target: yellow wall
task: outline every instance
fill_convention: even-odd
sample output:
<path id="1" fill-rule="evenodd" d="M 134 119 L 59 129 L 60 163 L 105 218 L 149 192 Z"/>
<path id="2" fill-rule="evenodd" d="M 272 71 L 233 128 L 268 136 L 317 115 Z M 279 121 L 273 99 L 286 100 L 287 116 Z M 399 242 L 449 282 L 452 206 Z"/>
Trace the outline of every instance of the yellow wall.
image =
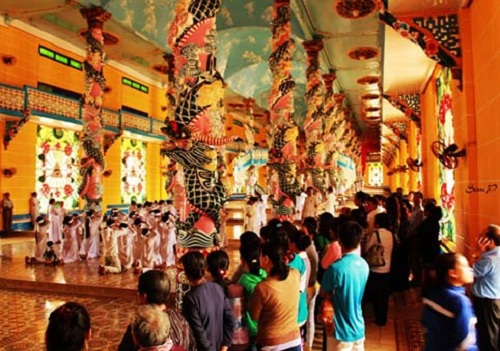
<path id="1" fill-rule="evenodd" d="M 84 72 L 61 64 L 38 54 L 38 46 L 41 45 L 83 63 L 84 58 L 57 46 L 45 40 L 33 36 L 16 28 L 0 26 L 0 36 L 2 40 L 2 53 L 7 53 L 16 57 L 17 63 L 12 66 L 2 65 L 0 71 L 0 83 L 20 87 L 27 85 L 35 87 L 41 82 L 78 93 L 83 92 L 84 85 Z M 113 89 L 105 95 L 103 105 L 106 108 L 117 110 L 123 105 L 140 110 L 157 119 L 163 120 L 165 113 L 161 111 L 161 106 L 166 104 L 165 90 L 149 84 L 139 78 L 124 73 L 113 67 L 105 65 L 103 70 L 107 86 Z M 149 95 L 122 84 L 122 77 L 126 77 L 140 83 L 149 88 Z M 82 49 L 86 46 L 82 40 Z"/>
<path id="2" fill-rule="evenodd" d="M 406 161 L 408 157 L 408 147 L 406 141 L 402 140 L 400 140 L 399 151 L 400 149 L 400 160 L 399 165 L 402 166 L 406 165 Z M 409 173 L 413 171 L 407 170 L 408 171 L 399 173 L 400 181 L 400 187 L 402 187 L 404 195 L 405 193 L 406 195 L 409 191 Z"/>
<path id="3" fill-rule="evenodd" d="M 146 175 L 146 196 L 149 201 L 160 200 L 163 186 L 161 183 L 161 174 L 163 171 L 160 166 L 160 144 L 147 143 L 147 154 Z"/>
<path id="4" fill-rule="evenodd" d="M 15 168 L 18 172 L 10 178 L 6 178 L 0 173 L 0 193 L 10 192 L 15 208 L 14 214 L 23 213 L 29 213 L 29 199 L 30 195 L 35 189 L 35 160 L 36 154 L 34 141 L 36 137 L 36 124 L 28 122 L 11 142 L 8 147 L 7 151 L 2 148 L 0 152 L 1 169 L 9 168 Z M 3 137 L 3 124 L 1 124 L 2 128 L 0 128 Z"/>
<path id="5" fill-rule="evenodd" d="M 12 27 L 0 27 L 0 36 L 2 40 L 2 52 L 15 56 L 17 60 L 16 64 L 11 66 L 0 65 L 0 83 L 20 87 L 26 85 L 35 87 L 41 82 L 78 93 L 83 91 L 84 85 L 84 72 L 61 64 L 38 54 L 38 44 L 83 63 L 83 58 L 42 39 L 36 37 Z M 35 190 L 36 123 L 27 122 L 11 142 L 7 150 L 0 149 L 0 169 L 15 167 L 18 173 L 11 178 L 6 178 L 0 175 L 0 193 L 9 191 L 15 204 L 14 215 L 29 213 L 28 200 L 31 192 Z M 136 77 L 124 73 L 113 67 L 105 65 L 104 70 L 104 75 L 106 79 L 106 86 L 112 89 L 104 96 L 104 107 L 114 110 L 119 110 L 124 105 L 143 111 L 160 120 L 164 119 L 164 114 L 161 110 L 161 106 L 166 104 L 166 100 L 164 90 L 149 84 Z M 114 171 L 111 176 L 103 179 L 104 192 L 103 199 L 103 208 L 121 203 L 120 189 L 121 179 L 121 142 L 119 138 L 105 154 L 106 169 Z M 159 166 L 159 143 L 148 143 L 148 154 L 147 169 L 148 179 L 147 198 L 153 200 L 165 197 L 165 193 L 160 183 L 161 173 Z M 122 76 L 124 76 L 149 87 L 149 95 L 122 84 Z M 0 132 L 3 138 L 6 123 L 1 121 L 0 126 Z"/>
<path id="6" fill-rule="evenodd" d="M 439 186 L 438 182 L 439 172 L 439 160 L 431 153 L 431 145 L 433 141 L 437 140 L 438 131 L 437 126 L 437 117 L 436 104 L 437 100 L 436 79 L 439 68 L 434 73 L 421 97 L 421 102 L 422 112 L 421 116 L 422 134 L 422 160 L 423 164 L 422 173 L 422 191 L 425 198 L 433 198 L 439 201 Z"/>
<path id="7" fill-rule="evenodd" d="M 469 247 L 474 247 L 475 240 L 481 229 L 490 223 L 500 223 L 500 177 L 497 157 L 500 153 L 500 122 L 497 111 L 500 101 L 500 88 L 498 84 L 500 77 L 500 56 L 491 54 L 491 50 L 500 44 L 500 8 L 495 0 L 473 1 L 470 8 L 460 10 L 460 33 L 463 58 L 462 87 L 458 80 L 454 80 L 452 87 L 455 142 L 460 148 L 465 147 L 467 151 L 466 157 L 459 160 L 460 164 L 455 170 L 455 190 L 456 206 L 455 210 L 457 241 L 457 250 L 469 254 Z M 438 198 L 437 180 L 438 176 L 438 161 L 430 151 L 430 143 L 437 138 L 435 74 L 422 95 L 422 120 L 423 180 L 423 191 L 425 196 Z M 486 192 L 489 186 L 496 190 Z M 471 192 L 471 186 L 475 191 Z"/>
<path id="8" fill-rule="evenodd" d="M 453 90 L 454 98 L 453 110 L 455 121 L 455 140 L 458 145 L 467 149 L 466 157 L 455 171 L 456 177 L 456 193 L 457 206 L 456 210 L 457 230 L 459 249 L 467 253 L 465 245 L 474 246 L 476 236 L 489 223 L 500 224 L 500 175 L 498 171 L 498 156 L 500 152 L 500 122 L 497 111 L 500 101 L 500 88 L 498 84 L 500 77 L 500 57 L 491 54 L 491 49 L 500 46 L 500 9 L 496 0 L 473 1 L 470 9 L 462 9 L 460 15 L 460 24 L 463 59 L 463 91 L 459 90 L 456 83 Z M 469 194 L 470 185 L 476 189 L 486 189 L 490 186 L 497 185 L 497 190 L 489 193 L 476 191 Z"/>
<path id="9" fill-rule="evenodd" d="M 409 157 L 413 158 L 417 158 L 417 126 L 415 122 L 411 121 L 408 124 L 408 147 Z M 409 191 L 416 191 L 417 189 L 418 176 L 418 172 L 410 171 L 409 172 Z"/>
<path id="10" fill-rule="evenodd" d="M 106 170 L 112 170 L 112 174 L 107 178 L 103 178 L 104 193 L 103 196 L 103 209 L 107 208 L 108 205 L 112 205 L 121 204 L 121 138 L 118 138 L 108 150 L 105 156 Z"/>

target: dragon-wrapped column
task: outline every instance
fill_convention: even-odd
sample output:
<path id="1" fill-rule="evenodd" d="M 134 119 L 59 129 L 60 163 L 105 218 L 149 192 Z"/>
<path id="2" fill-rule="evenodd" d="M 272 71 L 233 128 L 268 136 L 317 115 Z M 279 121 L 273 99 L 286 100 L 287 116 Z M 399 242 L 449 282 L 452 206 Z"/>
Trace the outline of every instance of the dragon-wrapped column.
<path id="1" fill-rule="evenodd" d="M 226 190 L 220 178 L 221 163 L 225 160 L 220 156 L 226 143 L 234 139 L 225 137 L 223 100 L 225 83 L 216 68 L 216 13 L 220 10 L 221 0 L 181 0 L 177 2 L 176 15 L 169 29 L 168 41 L 173 53 L 175 64 L 175 98 L 176 104 L 173 117 L 166 120 L 163 130 L 167 138 L 162 147 L 162 151 L 173 161 L 177 163 L 182 176 L 188 207 L 187 215 L 184 221 L 177 221 L 177 257 L 182 256 L 186 251 L 195 250 L 208 252 L 220 244 L 219 228 L 220 224 L 220 210 L 227 198 Z"/>
<path id="2" fill-rule="evenodd" d="M 293 113 L 293 95 L 295 84 L 291 72 L 292 55 L 296 45 L 291 38 L 291 23 L 290 0 L 274 0 L 273 19 L 271 26 L 272 36 L 272 52 L 269 58 L 269 65 L 273 80 L 272 86 L 268 100 L 269 104 L 271 125 L 271 135 L 268 165 L 272 173 L 270 183 L 275 184 L 275 189 L 272 189 L 270 198 L 275 217 L 283 219 L 293 220 L 296 196 L 300 194 L 300 188 L 297 179 L 297 173 L 295 160 L 296 156 L 296 142 L 298 134 L 298 128 L 292 119 Z"/>
<path id="3" fill-rule="evenodd" d="M 304 130 L 306 138 L 306 150 L 305 171 L 309 180 L 306 184 L 313 187 L 324 194 L 326 187 L 324 168 L 325 158 L 324 127 L 324 91 L 322 77 L 319 66 L 319 61 L 318 56 L 324 45 L 321 39 L 315 39 L 302 42 L 307 54 L 306 83 L 306 90 L 305 99 L 307 106 L 307 111 L 304 123 Z"/>
<path id="4" fill-rule="evenodd" d="M 84 210 L 92 209 L 97 212 L 101 212 L 101 205 L 103 192 L 102 175 L 105 166 L 103 146 L 103 129 L 102 108 L 105 80 L 103 73 L 104 46 L 103 23 L 111 18 L 111 14 L 99 7 L 80 9 L 83 17 L 87 20 L 88 28 L 86 35 L 87 48 L 84 64 L 85 80 L 84 84 L 82 117 L 83 127 L 83 135 L 82 140 L 84 155 L 81 160 L 80 173 L 82 177 L 80 186 L 78 190 L 80 197 L 85 201 Z"/>
<path id="5" fill-rule="evenodd" d="M 336 75 L 334 71 L 330 71 L 329 73 L 323 75 L 323 80 L 325 87 L 324 112 L 324 137 L 323 139 L 325 147 L 325 166 L 324 168 L 327 175 L 326 184 L 327 186 L 337 187 L 336 180 L 337 160 L 336 140 L 334 131 L 335 113 L 336 107 L 334 90 L 333 89 L 333 84 L 336 79 Z"/>

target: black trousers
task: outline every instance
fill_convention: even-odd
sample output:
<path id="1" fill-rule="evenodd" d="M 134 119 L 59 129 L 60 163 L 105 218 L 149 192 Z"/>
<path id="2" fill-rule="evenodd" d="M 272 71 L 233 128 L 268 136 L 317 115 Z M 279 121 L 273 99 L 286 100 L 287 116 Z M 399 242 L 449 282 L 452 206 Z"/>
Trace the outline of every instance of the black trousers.
<path id="1" fill-rule="evenodd" d="M 472 300 L 477 319 L 477 323 L 476 327 L 477 331 L 477 338 L 479 350 L 484 351 L 500 351 L 500 299 L 490 299 L 473 296 Z"/>
<path id="2" fill-rule="evenodd" d="M 376 273 L 370 271 L 365 293 L 365 297 L 367 301 L 372 303 L 375 317 L 375 323 L 380 326 L 386 325 L 388 312 L 389 299 L 391 292 L 391 278 L 390 273 Z"/>

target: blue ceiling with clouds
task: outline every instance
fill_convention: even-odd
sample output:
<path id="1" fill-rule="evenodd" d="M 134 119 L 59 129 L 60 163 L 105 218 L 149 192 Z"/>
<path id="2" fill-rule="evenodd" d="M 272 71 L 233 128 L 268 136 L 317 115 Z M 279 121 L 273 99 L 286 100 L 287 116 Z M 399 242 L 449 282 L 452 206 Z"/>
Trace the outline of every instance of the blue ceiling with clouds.
<path id="1" fill-rule="evenodd" d="M 363 125 L 363 106 L 360 96 L 366 93 L 376 93 L 379 89 L 379 85 L 359 85 L 358 79 L 365 76 L 374 76 L 382 78 L 382 69 L 383 31 L 376 11 L 355 19 L 339 16 L 335 8 L 339 5 L 348 5 L 348 0 L 291 0 L 292 34 L 297 44 L 293 64 L 293 76 L 297 84 L 295 92 L 295 114 L 297 123 L 304 117 L 306 109 L 304 101 L 306 57 L 302 42 L 310 39 L 315 35 L 322 36 L 325 47 L 320 57 L 321 70 L 325 73 L 331 68 L 335 70 L 338 79 L 335 84 L 335 91 L 345 93 L 347 97 L 346 102 L 358 120 Z M 245 97 L 253 97 L 259 106 L 267 109 L 267 96 L 271 86 L 272 80 L 268 66 L 268 58 L 271 52 L 271 36 L 270 25 L 272 20 L 273 0 L 222 0 L 221 9 L 217 16 L 218 42 L 217 67 L 228 84 L 229 88 Z M 113 21 L 153 43 L 161 51 L 172 52 L 167 43 L 169 29 L 178 0 L 78 0 L 84 6 L 101 6 L 111 13 Z M 378 54 L 373 59 L 353 60 L 349 55 L 352 50 L 360 47 L 373 48 Z M 370 6 L 374 0 L 363 0 L 362 3 Z"/>
<path id="2" fill-rule="evenodd" d="M 217 16 L 218 43 L 217 62 L 217 67 L 227 82 L 230 89 L 245 97 L 252 97 L 256 99 L 259 106 L 267 109 L 267 95 L 270 89 L 272 81 L 267 60 L 271 53 L 271 37 L 270 24 L 272 20 L 273 0 L 224 0 Z M 111 0 L 105 1 L 85 0 L 79 2 L 85 6 L 101 6 L 113 15 L 112 20 L 153 42 L 157 47 L 166 52 L 172 52 L 167 43 L 169 26 L 174 16 L 174 11 L 178 0 Z M 297 43 L 294 58 L 293 75 L 298 84 L 305 83 L 305 64 L 306 58 L 305 51 L 300 43 L 304 39 L 305 35 L 298 21 L 299 17 L 292 14 L 292 33 Z M 296 111 L 305 111 L 304 101 L 303 97 L 296 97 Z"/>

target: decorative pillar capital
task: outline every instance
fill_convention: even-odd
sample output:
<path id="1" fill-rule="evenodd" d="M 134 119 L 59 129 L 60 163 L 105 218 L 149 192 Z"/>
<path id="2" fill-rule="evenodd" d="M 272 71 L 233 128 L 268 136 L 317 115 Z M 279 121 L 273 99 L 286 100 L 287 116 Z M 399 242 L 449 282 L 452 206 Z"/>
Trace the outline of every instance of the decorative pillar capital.
<path id="1" fill-rule="evenodd" d="M 87 20 L 89 28 L 102 27 L 104 22 L 108 21 L 111 17 L 113 15 L 100 7 L 92 7 L 88 8 L 83 8 L 79 10 L 83 18 Z"/>
<path id="2" fill-rule="evenodd" d="M 318 54 L 324 47 L 323 41 L 320 39 L 312 39 L 314 40 L 303 41 L 302 44 L 307 53 L 308 57 L 312 58 L 313 57 L 317 58 Z"/>
<path id="3" fill-rule="evenodd" d="M 333 86 L 333 82 L 335 81 L 337 77 L 335 72 L 334 71 L 330 71 L 330 73 L 322 75 L 325 86 L 325 90 L 328 92 L 332 90 Z"/>

